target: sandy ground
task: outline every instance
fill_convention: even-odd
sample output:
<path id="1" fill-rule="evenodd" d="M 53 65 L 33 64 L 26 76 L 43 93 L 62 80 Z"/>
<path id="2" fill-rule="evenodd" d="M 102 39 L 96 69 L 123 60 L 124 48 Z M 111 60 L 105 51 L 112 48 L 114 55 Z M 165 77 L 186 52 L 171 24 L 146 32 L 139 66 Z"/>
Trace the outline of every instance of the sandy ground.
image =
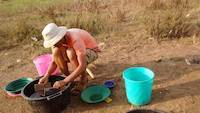
<path id="1" fill-rule="evenodd" d="M 88 104 L 82 102 L 79 97 L 72 97 L 72 101 L 68 107 L 62 113 L 124 113 L 128 110 L 138 108 L 127 103 L 125 92 L 124 83 L 122 77 L 122 73 L 124 69 L 132 66 L 143 66 L 147 67 L 151 69 L 155 72 L 155 79 L 153 89 L 152 100 L 150 104 L 142 107 L 142 108 L 146 108 L 159 109 L 165 111 L 169 113 L 200 113 L 200 108 L 198 107 L 200 104 L 200 90 L 199 92 L 200 84 L 200 65 L 197 64 L 187 65 L 184 59 L 195 55 L 198 56 L 200 49 L 199 43 L 193 44 L 191 40 L 167 41 L 160 44 L 156 43 L 155 41 L 150 39 L 144 42 L 142 39 L 136 40 L 130 37 L 125 39 L 115 40 L 109 38 L 104 40 L 105 46 L 97 61 L 95 61 L 94 66 L 89 66 L 95 74 L 96 78 L 89 83 L 102 83 L 104 80 L 113 79 L 117 82 L 116 87 L 112 91 L 111 98 L 114 100 L 110 103 Z M 14 98 L 7 96 L 5 92 L 1 89 L 12 80 L 13 80 L 22 76 L 26 76 L 30 77 L 35 78 L 37 74 L 36 70 L 31 60 L 31 58 L 23 48 L 23 47 L 18 46 L 13 48 L 0 51 L 0 70 L 0 80 L 1 80 L 0 84 L 1 88 L 0 93 L 0 113 L 31 113 L 31 109 L 25 99 L 21 97 Z M 17 60 L 20 59 L 21 61 Z"/>

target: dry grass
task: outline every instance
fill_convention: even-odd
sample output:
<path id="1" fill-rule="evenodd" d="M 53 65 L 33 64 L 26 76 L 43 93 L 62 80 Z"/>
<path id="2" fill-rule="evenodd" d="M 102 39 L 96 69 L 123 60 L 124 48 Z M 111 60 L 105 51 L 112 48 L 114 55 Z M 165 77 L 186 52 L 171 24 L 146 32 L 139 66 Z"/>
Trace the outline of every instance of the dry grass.
<path id="1" fill-rule="evenodd" d="M 0 46 L 3 50 L 12 48 L 17 45 L 22 45 L 26 48 L 26 52 L 32 56 L 36 56 L 43 53 L 51 51 L 43 48 L 42 44 L 43 44 L 41 33 L 42 30 L 45 25 L 50 22 L 54 22 L 58 25 L 66 26 L 69 28 L 80 28 L 86 30 L 96 37 L 101 34 L 108 34 L 111 32 L 119 32 L 119 26 L 121 23 L 126 22 L 126 18 L 127 12 L 122 6 L 118 7 L 110 7 L 113 5 L 105 0 L 76 0 L 74 1 L 70 1 L 62 2 L 54 4 L 54 2 L 41 5 L 41 4 L 36 5 L 32 4 L 28 4 L 28 9 L 25 4 L 20 2 L 20 6 L 24 6 L 24 8 L 19 8 L 19 10 L 13 11 L 17 13 L 4 13 L 0 14 L 0 23 L 3 25 L 0 29 Z M 4 6 L 3 8 L 8 11 L 6 8 L 10 8 Z M 7 19 L 3 19 L 4 16 Z"/>
<path id="2" fill-rule="evenodd" d="M 141 19 L 142 20 L 146 27 L 145 28 L 151 36 L 160 41 L 164 39 L 175 39 L 185 37 L 189 37 L 194 35 L 198 35 L 200 31 L 199 21 L 195 21 L 193 20 L 198 20 L 199 16 L 196 17 L 192 19 L 189 17 L 188 16 L 189 13 L 188 12 L 189 10 L 194 8 L 196 8 L 192 6 L 188 0 L 150 0 L 150 3 L 145 5 L 143 4 L 145 6 L 145 10 L 142 15 L 141 14 L 139 19 Z"/>
<path id="3" fill-rule="evenodd" d="M 34 24 L 28 22 L 30 21 L 27 21 L 27 18 L 20 18 L 20 19 L 14 22 L 10 22 L 13 24 L 9 24 L 9 23 L 2 27 L 1 31 L 0 29 L 1 34 L 1 38 L 2 37 L 7 40 L 10 41 L 14 42 L 15 43 L 22 43 L 23 41 L 28 42 L 26 41 L 30 41 L 31 37 L 41 37 L 40 34 L 40 29 L 35 26 Z"/>
<path id="4" fill-rule="evenodd" d="M 187 32 L 185 28 L 186 26 L 185 22 L 186 22 L 187 19 L 183 16 L 185 16 L 183 13 L 179 12 L 174 12 L 176 13 L 170 12 L 166 12 L 166 14 L 162 17 L 158 17 L 155 19 L 149 20 L 150 24 L 149 22 L 149 31 L 152 36 L 158 39 L 161 38 L 161 39 L 164 38 L 178 38 L 187 36 Z"/>
<path id="5" fill-rule="evenodd" d="M 27 7 L 21 0 L 20 5 L 25 7 L 23 8 L 21 7 L 20 10 L 16 11 L 20 16 L 14 13 L 2 14 L 7 18 L 6 20 L 0 17 L 0 22 L 3 26 L 0 28 L 1 46 L 8 45 L 13 42 L 17 44 L 26 43 L 31 44 L 37 46 L 41 46 L 41 42 L 40 42 L 42 38 L 41 33 L 42 28 L 49 22 L 54 22 L 59 25 L 63 25 L 69 28 L 74 27 L 84 29 L 88 31 L 94 35 L 105 34 L 109 34 L 109 32 L 114 32 L 120 34 L 121 25 L 129 25 L 126 23 L 131 23 L 128 18 L 134 18 L 134 22 L 136 22 L 140 24 L 144 23 L 143 29 L 146 29 L 151 36 L 159 40 L 186 37 L 199 34 L 199 21 L 195 21 L 199 18 L 198 14 L 190 15 L 190 17 L 187 16 L 191 9 L 197 8 L 196 7 L 193 3 L 196 1 L 190 2 L 187 0 L 149 0 L 147 3 L 146 0 L 134 0 L 136 1 L 127 0 L 123 1 L 119 0 L 113 1 L 114 2 L 103 0 L 74 0 L 76 1 L 57 2 L 55 5 L 54 2 L 49 2 L 45 1 L 45 5 L 33 5 L 38 3 L 36 2 L 32 3 L 26 2 L 28 3 Z M 133 12 L 132 9 L 137 10 L 138 5 L 142 10 L 135 15 L 131 15 L 128 13 Z M 30 41 L 31 37 L 37 37 L 38 41 Z M 6 4 L 3 9 L 8 11 Z M 131 4 L 135 7 L 127 7 Z M 18 6 L 15 4 L 12 8 Z M 138 26 L 133 26 L 132 25 L 133 29 Z"/>
<path id="6" fill-rule="evenodd" d="M 181 8 L 186 9 L 190 8 L 190 6 L 189 2 L 190 4 L 189 0 L 150 0 L 149 4 L 145 5 L 146 7 L 146 8 L 154 10 L 168 9 L 171 8 L 176 9 Z"/>
<path id="7" fill-rule="evenodd" d="M 108 11 L 108 5 L 106 1 L 94 0 L 86 0 L 82 1 L 80 0 L 76 0 L 78 1 L 70 2 L 66 2 L 69 4 L 50 4 L 42 6 L 30 6 L 32 7 L 26 10 L 28 11 L 32 11 L 32 15 L 25 14 L 23 9 L 20 14 L 24 17 L 18 17 L 15 15 L 11 16 L 7 22 L 9 21 L 13 21 L 13 22 L 9 24 L 9 23 L 4 24 L 2 28 L 0 29 L 1 35 L 2 38 L 8 39 L 12 42 L 21 43 L 24 41 L 26 42 L 30 40 L 32 36 L 33 37 L 37 37 L 39 40 L 42 39 L 41 34 L 42 27 L 49 22 L 54 22 L 59 25 L 64 25 L 70 28 L 74 27 L 83 29 L 87 30 L 93 34 L 94 35 L 96 35 L 105 32 L 113 31 L 117 25 L 117 23 L 124 22 L 126 17 L 125 18 L 126 12 L 122 9 L 109 9 L 110 12 L 105 12 Z M 30 16 L 34 17 L 32 20 Z"/>

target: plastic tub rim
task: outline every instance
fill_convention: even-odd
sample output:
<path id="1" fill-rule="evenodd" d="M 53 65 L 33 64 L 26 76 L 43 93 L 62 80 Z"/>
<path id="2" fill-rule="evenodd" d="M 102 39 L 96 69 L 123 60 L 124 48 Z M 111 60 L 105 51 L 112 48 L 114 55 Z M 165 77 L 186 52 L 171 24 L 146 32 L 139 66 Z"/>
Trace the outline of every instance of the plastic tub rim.
<path id="1" fill-rule="evenodd" d="M 42 57 L 45 56 L 51 56 L 52 58 L 52 54 L 46 53 L 48 54 L 44 54 L 33 58 L 33 62 L 35 65 L 36 61 L 37 60 Z"/>
<path id="2" fill-rule="evenodd" d="M 146 67 L 132 67 L 125 69 L 123 72 L 123 79 L 130 82 L 138 83 L 142 83 L 153 80 L 155 76 L 155 73 L 153 71 Z M 136 68 L 142 68 L 147 70 L 152 73 L 153 76 L 146 80 L 140 81 L 136 81 L 128 79 L 125 77 L 125 73 L 126 71 L 131 69 L 135 69 Z"/>
<path id="3" fill-rule="evenodd" d="M 53 96 L 51 95 L 44 97 L 36 98 L 32 98 L 28 97 L 24 94 L 24 88 L 25 90 L 26 86 L 28 86 L 31 82 L 25 86 L 21 92 L 21 96 L 27 100 L 32 101 L 43 101 L 44 100 L 51 101 L 46 98 Z M 71 83 L 68 84 L 68 85 L 64 87 L 65 88 L 60 91 L 54 94 L 56 95 L 61 93 L 61 94 L 70 87 Z M 55 96 L 55 98 L 56 98 L 56 97 Z"/>
<path id="4" fill-rule="evenodd" d="M 160 113 L 168 113 L 166 112 L 161 110 L 155 109 L 143 108 L 139 109 L 141 108 L 135 108 L 137 109 L 133 109 L 126 112 L 127 113 L 131 112 L 132 111 L 143 110 L 147 110 L 154 111 Z"/>

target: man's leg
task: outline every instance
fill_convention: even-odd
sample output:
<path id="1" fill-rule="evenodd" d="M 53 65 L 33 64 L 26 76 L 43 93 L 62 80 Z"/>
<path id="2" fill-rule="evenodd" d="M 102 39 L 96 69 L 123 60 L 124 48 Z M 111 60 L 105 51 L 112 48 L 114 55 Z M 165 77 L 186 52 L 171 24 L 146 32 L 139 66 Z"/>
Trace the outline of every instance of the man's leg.
<path id="1" fill-rule="evenodd" d="M 71 64 L 74 66 L 76 67 L 74 68 L 77 68 L 79 64 L 78 63 L 77 57 L 75 52 L 74 49 L 70 48 L 67 49 L 67 54 Z M 87 82 L 87 77 L 85 71 L 83 72 L 78 76 L 76 80 L 80 81 L 82 84 L 86 84 Z"/>
<path id="2" fill-rule="evenodd" d="M 62 55 L 61 50 L 57 47 L 53 47 L 55 48 L 52 48 L 53 59 L 55 62 L 57 66 L 60 70 L 61 72 L 67 76 L 69 75 L 69 72 L 67 63 L 64 59 Z"/>
<path id="3" fill-rule="evenodd" d="M 78 67 L 79 63 L 78 65 L 77 57 L 75 52 L 72 48 L 68 48 L 67 51 L 67 55 L 70 61 L 70 65 L 71 64 L 74 66 L 76 67 L 74 68 Z"/>

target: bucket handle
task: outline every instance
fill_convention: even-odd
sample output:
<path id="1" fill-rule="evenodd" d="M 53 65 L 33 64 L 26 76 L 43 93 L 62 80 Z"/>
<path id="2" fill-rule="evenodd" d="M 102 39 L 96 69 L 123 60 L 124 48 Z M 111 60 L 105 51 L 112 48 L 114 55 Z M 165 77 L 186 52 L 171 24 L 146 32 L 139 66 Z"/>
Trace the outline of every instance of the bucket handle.
<path id="1" fill-rule="evenodd" d="M 54 98 L 58 97 L 58 96 L 62 95 L 62 92 L 60 90 L 58 93 L 48 96 L 47 99 L 49 101 Z M 71 85 L 71 83 L 69 83 L 65 88 L 65 89 L 70 87 Z"/>
<path id="2" fill-rule="evenodd" d="M 50 100 L 55 98 L 63 94 L 62 93 L 61 91 L 57 93 L 47 97 L 47 100 L 50 101 Z"/>

